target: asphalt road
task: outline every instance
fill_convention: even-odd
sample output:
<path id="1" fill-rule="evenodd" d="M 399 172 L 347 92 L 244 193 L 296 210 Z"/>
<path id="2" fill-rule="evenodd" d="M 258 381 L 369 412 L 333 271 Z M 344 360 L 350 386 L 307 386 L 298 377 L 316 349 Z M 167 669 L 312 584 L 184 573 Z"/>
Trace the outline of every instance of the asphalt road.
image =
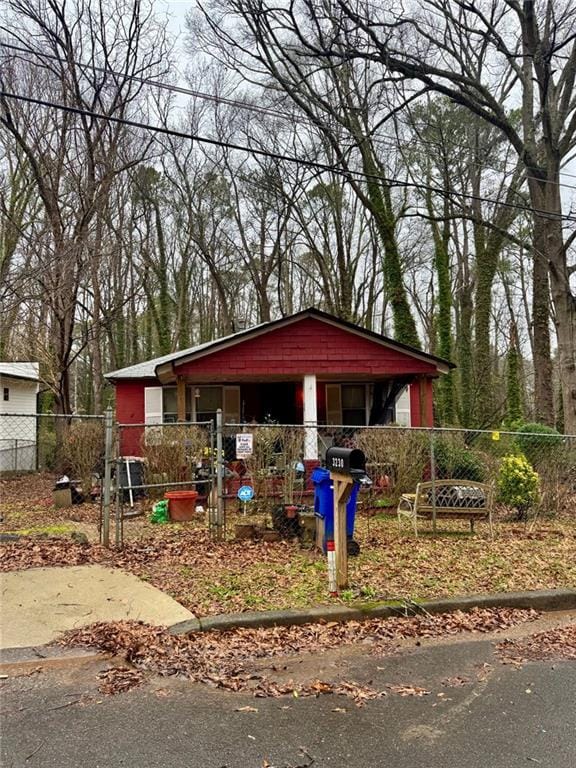
<path id="1" fill-rule="evenodd" d="M 574 768 L 576 764 L 576 663 L 564 661 L 530 663 L 518 669 L 500 664 L 494 656 L 491 641 L 463 641 L 422 646 L 397 657 L 382 659 L 362 649 L 336 659 L 333 655 L 292 659 L 284 675 L 306 675 L 313 669 L 387 690 L 389 695 L 358 708 L 345 697 L 258 699 L 176 680 L 154 679 L 142 688 L 108 698 L 97 693 L 95 683 L 96 667 L 61 669 L 2 680 L 2 768 L 146 768 L 158 766 L 164 768 L 304 768 L 368 768 L 379 766 L 398 768 L 523 768 Z M 401 696 L 386 687 L 395 684 L 422 686 L 431 692 L 423 697 Z M 456 675 L 467 682 L 454 688 Z M 257 708 L 257 712 L 237 710 L 247 706 Z"/>

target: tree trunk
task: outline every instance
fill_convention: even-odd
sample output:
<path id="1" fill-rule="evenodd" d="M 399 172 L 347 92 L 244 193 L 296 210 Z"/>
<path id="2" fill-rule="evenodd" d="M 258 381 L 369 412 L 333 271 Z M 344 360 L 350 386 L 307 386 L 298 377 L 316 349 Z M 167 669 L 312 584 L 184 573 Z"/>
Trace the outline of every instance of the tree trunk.
<path id="1" fill-rule="evenodd" d="M 549 272 L 551 293 L 554 307 L 558 352 L 558 370 L 562 395 L 562 407 L 564 419 L 564 433 L 576 435 L 576 297 L 571 291 L 566 258 L 563 253 L 564 247 L 561 220 L 547 220 L 547 226 L 549 237 Z M 553 400 L 552 379 L 549 383 L 549 397 Z"/>
<path id="2" fill-rule="evenodd" d="M 533 291 L 532 306 L 534 385 L 534 410 L 535 420 L 550 426 L 554 426 L 554 406 L 550 341 L 550 294 L 549 267 L 555 251 L 563 252 L 562 221 L 557 217 L 561 209 L 561 202 L 559 196 L 559 186 L 545 182 L 541 184 L 534 179 L 529 179 L 529 188 L 533 207 L 538 210 L 550 211 L 550 215 L 533 214 Z M 557 332 L 563 321 L 557 317 Z"/>

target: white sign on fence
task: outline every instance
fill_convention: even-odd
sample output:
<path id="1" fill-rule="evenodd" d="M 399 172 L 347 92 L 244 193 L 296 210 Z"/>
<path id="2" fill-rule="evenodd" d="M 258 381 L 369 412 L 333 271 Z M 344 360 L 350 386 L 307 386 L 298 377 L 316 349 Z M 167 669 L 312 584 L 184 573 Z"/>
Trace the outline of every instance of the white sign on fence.
<path id="1" fill-rule="evenodd" d="M 237 459 L 242 459 L 252 455 L 253 453 L 253 433 L 236 433 L 236 455 Z"/>

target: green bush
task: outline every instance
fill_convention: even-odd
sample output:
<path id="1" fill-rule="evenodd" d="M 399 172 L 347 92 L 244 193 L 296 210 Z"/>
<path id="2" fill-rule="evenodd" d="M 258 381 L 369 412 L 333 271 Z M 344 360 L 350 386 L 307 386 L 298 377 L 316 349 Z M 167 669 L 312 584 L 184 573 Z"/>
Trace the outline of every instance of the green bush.
<path id="1" fill-rule="evenodd" d="M 534 470 L 526 457 L 522 455 L 509 454 L 502 459 L 497 480 L 499 501 L 517 510 L 519 518 L 524 519 L 528 511 L 539 500 L 540 482 L 538 473 Z"/>
<path id="2" fill-rule="evenodd" d="M 561 434 L 553 428 L 543 424 L 537 423 L 526 423 L 517 430 L 514 442 L 516 447 L 530 462 L 534 467 L 540 462 L 550 457 L 550 453 L 561 444 L 563 439 Z"/>
<path id="3" fill-rule="evenodd" d="M 436 473 L 439 478 L 467 479 L 473 481 L 482 482 L 486 476 L 483 462 L 480 456 L 462 444 L 446 440 L 437 440 L 434 445 L 435 453 Z"/>

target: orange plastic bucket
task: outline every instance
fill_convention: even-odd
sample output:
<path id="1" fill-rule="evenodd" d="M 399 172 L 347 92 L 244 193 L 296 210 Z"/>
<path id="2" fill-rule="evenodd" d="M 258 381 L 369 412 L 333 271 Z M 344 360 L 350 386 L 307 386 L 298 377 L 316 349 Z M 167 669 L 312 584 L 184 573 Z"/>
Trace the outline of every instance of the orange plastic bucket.
<path id="1" fill-rule="evenodd" d="M 173 521 L 188 521 L 193 519 L 195 515 L 195 510 L 198 493 L 195 491 L 181 490 L 183 491 L 169 491 L 164 494 L 164 498 L 168 500 L 169 512 L 170 519 Z"/>

